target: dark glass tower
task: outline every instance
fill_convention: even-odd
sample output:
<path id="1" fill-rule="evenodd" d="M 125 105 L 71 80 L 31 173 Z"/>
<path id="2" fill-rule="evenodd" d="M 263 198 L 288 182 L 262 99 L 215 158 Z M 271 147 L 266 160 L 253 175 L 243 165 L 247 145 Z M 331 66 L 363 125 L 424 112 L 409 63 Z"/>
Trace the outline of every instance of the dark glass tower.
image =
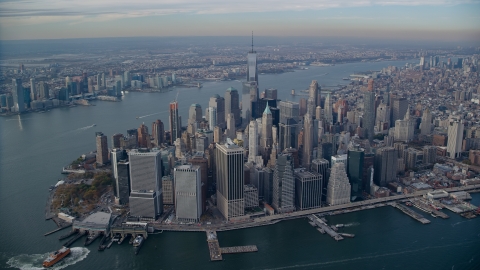
<path id="1" fill-rule="evenodd" d="M 362 188 L 363 170 L 364 157 L 365 155 L 364 150 L 357 145 L 354 146 L 354 147 L 348 150 L 347 165 L 347 173 L 351 187 L 351 195 L 352 201 L 361 196 L 363 187 Z"/>

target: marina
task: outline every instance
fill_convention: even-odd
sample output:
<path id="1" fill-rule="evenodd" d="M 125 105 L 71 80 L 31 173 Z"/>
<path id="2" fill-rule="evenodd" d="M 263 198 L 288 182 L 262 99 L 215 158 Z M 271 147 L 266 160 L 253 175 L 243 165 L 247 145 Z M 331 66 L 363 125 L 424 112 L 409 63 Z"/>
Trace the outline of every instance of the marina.
<path id="1" fill-rule="evenodd" d="M 420 214 L 410 209 L 405 206 L 398 203 L 392 203 L 391 205 L 396 208 L 400 210 L 404 213 L 418 221 L 422 223 L 423 224 L 428 224 L 431 222 Z"/>

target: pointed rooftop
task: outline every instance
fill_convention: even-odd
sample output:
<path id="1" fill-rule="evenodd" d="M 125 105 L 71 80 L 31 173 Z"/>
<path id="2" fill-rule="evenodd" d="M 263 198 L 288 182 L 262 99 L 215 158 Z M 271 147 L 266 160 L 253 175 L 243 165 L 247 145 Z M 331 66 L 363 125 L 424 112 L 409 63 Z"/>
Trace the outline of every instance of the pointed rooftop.
<path id="1" fill-rule="evenodd" d="M 263 113 L 264 114 L 272 114 L 269 108 L 268 103 L 267 103 L 266 107 Z"/>

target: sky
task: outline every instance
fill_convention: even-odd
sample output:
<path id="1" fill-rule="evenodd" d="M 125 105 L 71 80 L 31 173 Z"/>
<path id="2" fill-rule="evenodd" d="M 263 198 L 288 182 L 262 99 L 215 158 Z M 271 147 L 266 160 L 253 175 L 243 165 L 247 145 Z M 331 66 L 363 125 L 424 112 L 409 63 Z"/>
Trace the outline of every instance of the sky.
<path id="1" fill-rule="evenodd" d="M 111 0 L 0 0 L 0 40 L 45 39 L 109 37 L 162 36 L 248 36 L 252 31 L 259 36 L 272 36 L 353 37 L 410 40 L 437 40 L 441 41 L 456 40 L 480 41 L 480 0 L 281 0 L 244 0 L 238 1 L 224 0 Z"/>

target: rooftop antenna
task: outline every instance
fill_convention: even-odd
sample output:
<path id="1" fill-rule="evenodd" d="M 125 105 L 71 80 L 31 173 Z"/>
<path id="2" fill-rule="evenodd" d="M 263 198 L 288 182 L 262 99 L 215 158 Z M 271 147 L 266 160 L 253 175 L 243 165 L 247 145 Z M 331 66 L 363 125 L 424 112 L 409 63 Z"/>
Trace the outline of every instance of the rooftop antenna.
<path id="1" fill-rule="evenodd" d="M 254 47 L 253 42 L 253 30 L 252 33 L 252 52 L 251 50 L 252 54 L 254 52 L 253 45 Z"/>

